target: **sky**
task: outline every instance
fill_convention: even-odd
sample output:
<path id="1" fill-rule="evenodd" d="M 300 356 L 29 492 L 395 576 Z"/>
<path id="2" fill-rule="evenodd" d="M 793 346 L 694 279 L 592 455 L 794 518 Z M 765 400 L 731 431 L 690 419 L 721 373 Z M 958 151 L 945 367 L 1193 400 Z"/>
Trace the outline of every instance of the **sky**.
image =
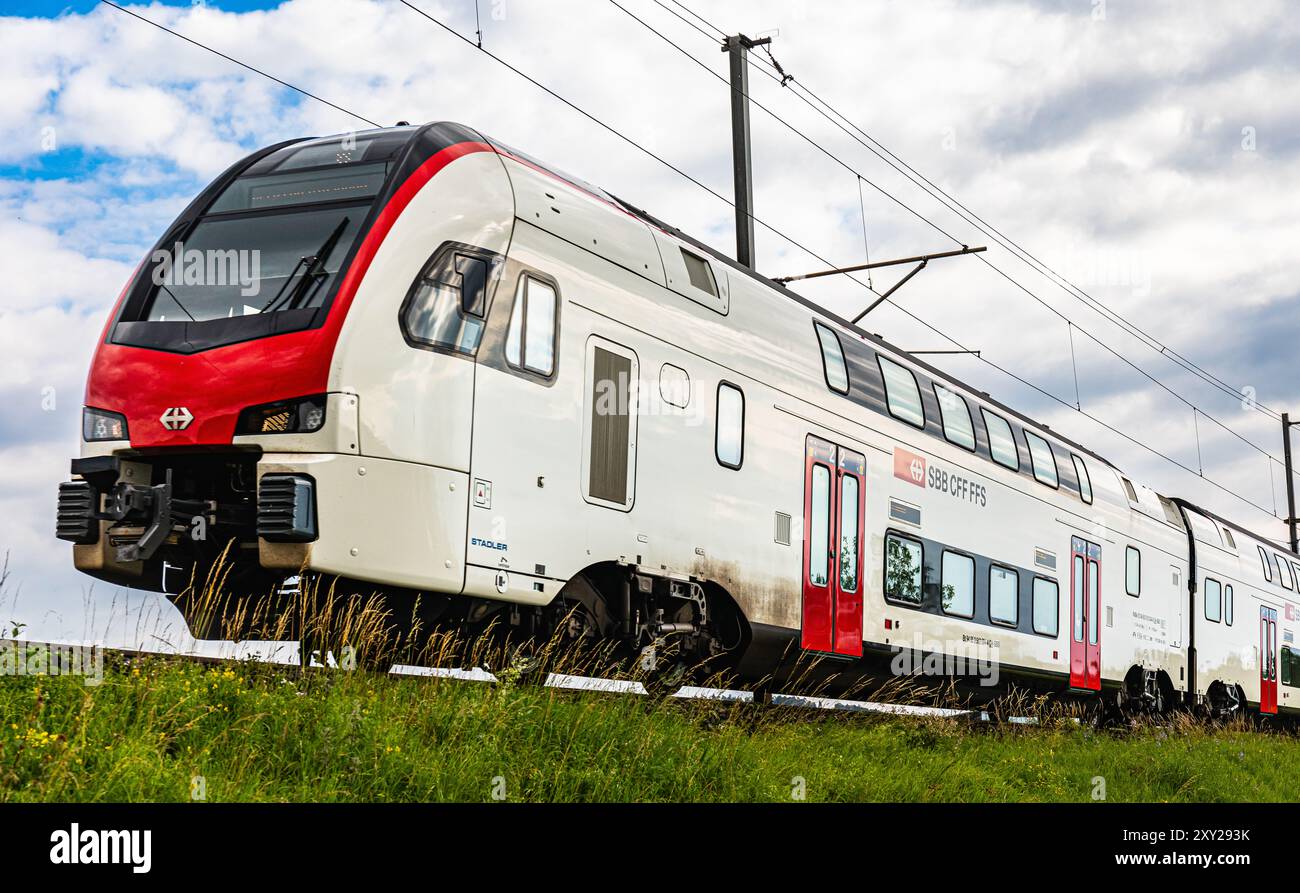
<path id="1" fill-rule="evenodd" d="M 626 142 L 395 0 L 128 4 L 128 9 L 375 122 L 459 120 L 603 188 L 732 255 L 732 207 L 640 150 L 638 144 L 722 196 L 732 194 L 726 61 L 708 27 L 772 37 L 771 53 L 795 83 L 752 76 L 757 267 L 772 276 L 972 245 L 989 245 L 984 257 L 936 261 L 865 319 L 863 326 L 910 350 L 972 348 L 981 355 L 935 355 L 926 359 L 1100 453 L 1138 481 L 1213 509 L 1277 540 L 1285 537 L 1281 431 L 1270 410 L 1300 409 L 1293 354 L 1300 345 L 1300 286 L 1295 278 L 1300 168 L 1300 23 L 1284 3 L 1135 0 L 831 2 L 683 0 L 708 26 L 666 0 L 478 0 L 432 0 L 412 3 L 489 50 L 628 137 Z M 7 277 L 0 304 L 0 552 L 8 554 L 9 578 L 0 601 L 0 625 L 23 624 L 28 636 L 120 640 L 180 630 L 179 616 L 158 598 L 96 583 L 72 571 L 69 546 L 53 537 L 55 491 L 76 452 L 86 368 L 108 312 L 130 272 L 182 207 L 215 175 L 250 150 L 287 138 L 345 132 L 365 124 L 102 3 L 9 0 L 0 32 L 0 244 Z M 830 276 L 795 288 L 838 313 L 854 316 L 876 297 L 860 282 Z M 960 215 L 915 184 L 880 144 L 971 211 Z M 844 115 L 837 127 L 798 98 L 805 88 Z M 1226 384 L 1228 393 L 1170 358 L 1182 356 Z M 882 292 L 904 272 L 877 270 L 870 283 Z M 1022 261 L 1023 250 L 1055 272 L 1047 274 Z"/>

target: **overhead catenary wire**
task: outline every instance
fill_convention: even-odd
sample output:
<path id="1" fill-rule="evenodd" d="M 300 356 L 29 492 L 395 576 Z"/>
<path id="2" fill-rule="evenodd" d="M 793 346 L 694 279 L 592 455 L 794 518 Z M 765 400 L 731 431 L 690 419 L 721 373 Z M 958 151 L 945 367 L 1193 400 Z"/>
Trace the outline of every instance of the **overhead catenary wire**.
<path id="1" fill-rule="evenodd" d="M 1088 413 L 1076 408 L 1067 401 L 980 355 L 979 359 L 1010 378 L 1073 411 L 1077 412 L 1109 431 L 1150 452 L 1154 455 L 1204 480 L 1220 490 L 1265 514 L 1277 516 L 1261 505 L 1239 494 L 1232 489 L 1200 474 L 1189 466 Z M 552 90 L 490 51 L 482 50 L 488 56 L 594 123 L 732 207 L 735 203 L 610 125 Z M 891 304 L 909 315 L 919 323 L 965 352 L 975 354 L 970 348 L 910 311 L 889 300 Z M 470 40 L 445 23 L 406 0 L 398 1 L 463 42 L 474 45 Z M 829 261 L 755 216 L 755 222 L 824 263 L 832 265 Z M 850 275 L 851 280 L 866 288 L 867 284 Z"/>
<path id="2" fill-rule="evenodd" d="M 486 49 L 481 49 L 483 53 L 604 129 L 729 205 L 731 201 L 661 157 L 560 95 Z M 282 86 L 376 127 L 381 126 L 353 111 L 214 49 L 198 41 L 121 7 L 109 0 L 101 2 L 241 67 L 267 78 Z M 1056 395 L 986 358 L 928 322 L 890 300 L 891 304 L 914 318 L 918 323 L 951 343 L 962 351 L 976 356 L 983 362 L 1000 373 L 1047 398 L 1073 410 L 1073 406 Z M 1085 411 L 1075 410 L 1103 428 L 1179 468 L 1201 477 L 1195 470 L 1169 455 Z M 756 223 L 821 262 L 831 265 L 830 261 L 760 219 L 755 218 Z M 1265 514 L 1277 514 L 1208 477 L 1203 477 L 1206 482 Z M 445 24 L 404 0 L 399 1 L 472 47 L 476 44 Z M 870 286 L 855 277 L 849 278 L 866 289 Z"/>
<path id="3" fill-rule="evenodd" d="M 1269 452 L 1191 401 L 1082 326 L 1072 321 L 1063 313 L 1029 288 L 983 256 L 976 256 L 978 260 L 1064 322 L 1072 323 L 1074 328 L 1101 348 L 1188 407 L 1198 409 L 1203 416 L 1242 442 L 1264 455 L 1271 456 Z M 963 246 L 965 242 L 946 230 L 870 179 L 819 142 L 791 124 L 767 106 L 753 97 L 751 92 L 747 99 L 791 132 L 913 216 L 956 244 Z M 712 76 L 730 87 L 730 81 L 676 42 L 622 5 L 618 0 L 608 0 L 611 4 L 676 50 Z M 660 0 L 655 0 L 656 4 L 666 9 Z"/>
<path id="4" fill-rule="evenodd" d="M 793 92 L 802 101 L 941 203 L 1004 247 L 1020 260 L 1051 280 L 1070 295 L 1177 365 L 1228 395 L 1241 399 L 1242 391 L 1190 360 L 1074 284 L 1004 234 L 894 153 L 801 82 L 796 82 Z M 725 32 L 677 0 L 670 1 L 715 33 L 711 33 L 668 7 L 660 0 L 653 0 L 656 4 L 712 41 L 718 40 Z M 775 73 L 762 71 L 763 60 L 751 58 L 749 63 L 775 81 L 786 73 L 780 69 Z M 1252 408 L 1279 421 L 1280 413 L 1257 401 Z"/>
<path id="5" fill-rule="evenodd" d="M 191 38 L 147 17 L 125 8 L 110 0 L 99 0 L 103 4 L 155 27 L 191 44 L 241 67 L 271 80 L 278 84 L 377 128 L 382 126 L 376 122 L 262 70 Z"/>

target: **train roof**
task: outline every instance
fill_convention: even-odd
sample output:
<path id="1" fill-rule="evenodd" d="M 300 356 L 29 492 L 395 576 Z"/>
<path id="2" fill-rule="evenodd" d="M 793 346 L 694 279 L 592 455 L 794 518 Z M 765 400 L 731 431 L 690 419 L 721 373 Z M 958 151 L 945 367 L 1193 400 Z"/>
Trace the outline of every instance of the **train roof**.
<path id="1" fill-rule="evenodd" d="M 997 410 L 1013 418 L 1022 425 L 1037 429 L 1067 447 L 1101 463 L 1123 478 L 1131 480 L 1119 467 L 1102 455 L 991 396 L 973 387 L 876 334 L 872 333 L 751 268 L 744 265 L 639 207 L 612 194 L 600 187 L 564 172 L 504 143 L 466 126 L 450 122 L 433 122 L 419 127 L 402 126 L 379 129 L 387 131 L 409 131 L 412 145 L 424 134 L 439 131 L 439 136 L 451 142 L 458 141 L 458 135 L 473 134 L 501 154 L 514 157 L 579 191 L 595 197 L 678 239 L 730 269 L 798 304 L 814 314 L 859 337 L 874 347 L 903 358 L 932 377 L 944 381 L 978 397 Z M 1275 541 L 1185 500 L 1156 493 L 1273 549 L 1281 548 Z"/>

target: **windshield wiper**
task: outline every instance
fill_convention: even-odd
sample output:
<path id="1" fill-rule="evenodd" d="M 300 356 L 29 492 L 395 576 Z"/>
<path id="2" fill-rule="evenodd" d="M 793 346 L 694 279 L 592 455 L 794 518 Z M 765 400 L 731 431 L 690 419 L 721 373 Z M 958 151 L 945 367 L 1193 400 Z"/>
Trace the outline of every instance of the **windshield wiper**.
<path id="1" fill-rule="evenodd" d="M 284 309 L 294 309 L 305 299 L 328 277 L 324 265 L 340 239 L 350 219 L 345 216 L 313 255 L 301 257 L 273 298 L 258 312 L 262 313 L 279 309 L 279 305 L 284 297 Z M 300 279 L 296 279 L 299 268 L 303 268 L 303 274 Z"/>
<path id="2" fill-rule="evenodd" d="M 169 287 L 165 284 L 160 282 L 159 286 L 190 319 L 197 322 L 197 320 Z"/>

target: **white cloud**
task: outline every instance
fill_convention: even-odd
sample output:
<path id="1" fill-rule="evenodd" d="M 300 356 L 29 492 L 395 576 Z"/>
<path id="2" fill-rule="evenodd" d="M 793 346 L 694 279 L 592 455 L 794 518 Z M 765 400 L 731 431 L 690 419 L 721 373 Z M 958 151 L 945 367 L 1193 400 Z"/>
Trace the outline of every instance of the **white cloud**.
<path id="1" fill-rule="evenodd" d="M 1180 2 L 1108 3 L 1106 21 L 1093 21 L 1091 3 L 825 4 L 703 1 L 689 4 L 728 30 L 781 29 L 772 50 L 789 72 L 987 220 L 1047 262 L 1078 271 L 1088 292 L 1236 384 L 1253 384 L 1266 404 L 1285 408 L 1300 392 L 1280 361 L 1300 338 L 1293 256 L 1300 230 L 1293 206 L 1300 174 L 1299 72 L 1293 66 L 1300 25 L 1280 1 L 1212 7 L 1194 16 Z M 0 31 L 0 163 L 40 169 L 39 179 L 0 179 L 0 244 L 6 244 L 8 284 L 0 303 L 0 398 L 19 408 L 41 381 L 76 393 L 89 346 L 130 268 L 202 183 L 255 145 L 360 126 L 355 120 L 104 6 L 53 20 L 6 20 Z M 134 6 L 140 13 L 376 121 L 458 119 L 590 181 L 730 252 L 732 210 L 397 3 L 290 0 L 272 11 L 236 14 L 204 7 Z M 731 192 L 728 93 L 723 85 L 606 2 L 507 0 L 484 8 L 484 45 L 723 194 Z M 974 259 L 935 263 L 897 295 L 898 302 L 1004 366 L 1074 400 L 1065 323 Z M 1276 445 L 1275 425 L 1166 362 L 1024 265 L 781 88 L 754 75 L 753 96 L 964 242 L 992 245 L 988 258 L 1057 308 L 1261 444 Z M 854 175 L 754 109 L 756 213 L 837 264 L 863 259 L 857 187 Z M 1188 409 L 1076 333 L 1083 400 L 1091 412 L 1185 460 L 1196 453 Z M 940 363 L 1102 452 L 1163 491 L 1188 494 L 1228 513 L 1242 510 L 1234 500 L 967 357 Z M 864 199 L 873 258 L 948 248 L 943 236 L 867 186 Z M 46 464 L 45 497 L 33 491 L 11 506 L 25 566 L 38 574 L 67 563 L 48 545 L 48 505 L 63 468 Z M 1228 434 L 1200 426 L 1206 471 L 1266 505 L 1277 486 Z M 714 45 L 648 0 L 619 0 L 721 73 L 726 60 Z M 908 348 L 947 347 L 941 337 L 884 306 L 865 325 Z M 773 275 L 806 271 L 821 263 L 759 230 L 760 267 Z M 839 312 L 856 312 L 872 296 L 849 281 L 810 283 L 804 291 Z M 0 449 L 68 454 L 76 446 L 40 426 Z M 467 34 L 474 30 L 468 4 L 417 3 Z M 1105 273 L 1116 264 L 1149 277 L 1149 289 Z M 54 127 L 59 151 L 41 154 L 44 127 Z M 1242 127 L 1255 128 L 1257 149 L 1242 149 Z M 881 272 L 873 278 L 883 287 L 902 272 Z M 1 432 L 23 428 L 19 414 Z"/>

